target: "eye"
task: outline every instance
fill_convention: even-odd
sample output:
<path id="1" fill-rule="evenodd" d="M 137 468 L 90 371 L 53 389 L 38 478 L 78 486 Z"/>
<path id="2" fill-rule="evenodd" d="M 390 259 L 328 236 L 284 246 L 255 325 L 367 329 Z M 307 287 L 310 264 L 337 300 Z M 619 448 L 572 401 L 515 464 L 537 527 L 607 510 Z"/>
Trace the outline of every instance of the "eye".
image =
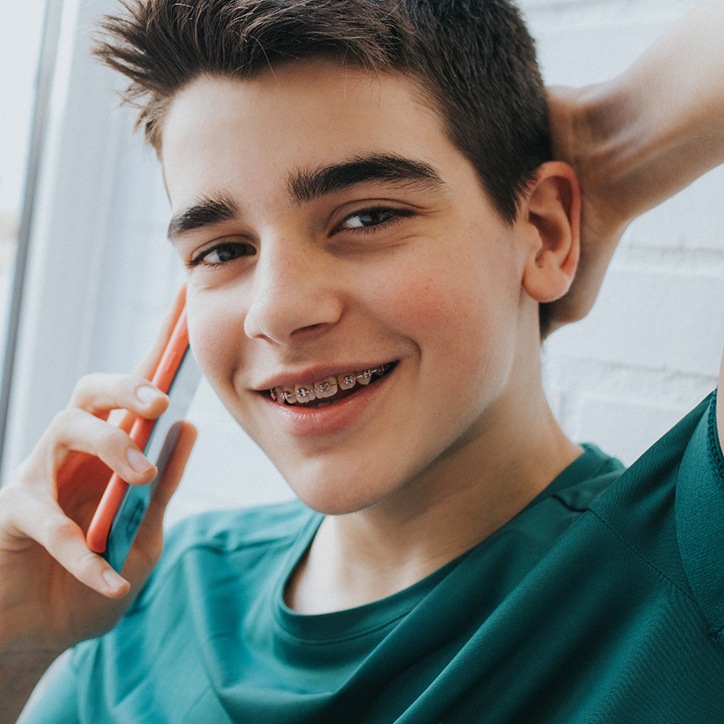
<path id="1" fill-rule="evenodd" d="M 413 211 L 386 207 L 375 207 L 367 209 L 361 210 L 347 216 L 340 224 L 338 230 L 345 230 L 360 231 L 371 230 L 376 227 L 386 226 L 413 215 Z"/>
<path id="2" fill-rule="evenodd" d="M 224 242 L 216 245 L 203 251 L 190 260 L 188 264 L 189 267 L 204 266 L 219 266 L 230 262 L 241 257 L 256 255 L 256 250 L 254 246 L 246 243 Z"/>

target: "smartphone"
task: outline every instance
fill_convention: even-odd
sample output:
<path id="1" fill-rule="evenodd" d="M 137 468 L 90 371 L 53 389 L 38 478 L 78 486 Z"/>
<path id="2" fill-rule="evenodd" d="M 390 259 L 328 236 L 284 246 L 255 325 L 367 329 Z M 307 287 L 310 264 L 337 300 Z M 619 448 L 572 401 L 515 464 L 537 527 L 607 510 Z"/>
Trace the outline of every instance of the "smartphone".
<path id="1" fill-rule="evenodd" d="M 157 477 L 148 485 L 129 485 L 116 474 L 111 476 L 86 535 L 87 544 L 91 550 L 102 555 L 116 571 L 120 572 L 130 551 L 138 529 L 148 508 L 157 484 L 163 474 L 177 440 L 181 425 L 197 389 L 201 374 L 189 346 L 185 307 L 177 301 L 175 326 L 152 378 L 152 382 L 169 396 L 169 407 L 156 421 L 137 417 L 129 434 L 147 458 L 158 467 Z"/>

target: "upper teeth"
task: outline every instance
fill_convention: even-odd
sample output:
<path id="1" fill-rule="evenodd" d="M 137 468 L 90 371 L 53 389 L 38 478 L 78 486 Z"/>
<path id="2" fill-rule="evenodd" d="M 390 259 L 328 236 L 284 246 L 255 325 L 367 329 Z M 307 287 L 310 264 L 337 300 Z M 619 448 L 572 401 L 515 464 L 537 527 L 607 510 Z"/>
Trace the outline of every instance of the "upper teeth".
<path id="1" fill-rule="evenodd" d="M 273 400 L 285 402 L 289 404 L 300 403 L 308 403 L 317 399 L 323 399 L 331 397 L 337 393 L 338 389 L 347 390 L 352 388 L 357 384 L 366 385 L 371 382 L 373 375 L 382 373 L 386 370 L 384 365 L 380 367 L 364 370 L 360 372 L 349 372 L 327 377 L 311 385 L 278 386 L 272 389 L 270 393 Z"/>

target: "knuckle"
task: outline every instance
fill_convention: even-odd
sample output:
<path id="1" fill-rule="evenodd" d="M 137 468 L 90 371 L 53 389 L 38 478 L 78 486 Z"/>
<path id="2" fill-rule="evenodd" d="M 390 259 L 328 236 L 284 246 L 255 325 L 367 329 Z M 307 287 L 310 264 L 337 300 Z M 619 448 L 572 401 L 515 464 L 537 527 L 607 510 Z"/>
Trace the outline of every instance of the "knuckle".
<path id="1" fill-rule="evenodd" d="M 91 396 L 92 391 L 96 389 L 102 381 L 103 375 L 99 373 L 90 373 L 80 378 L 76 384 L 71 395 L 70 402 L 71 405 L 81 405 Z"/>
<path id="2" fill-rule="evenodd" d="M 98 441 L 99 447 L 106 451 L 115 451 L 128 446 L 128 436 L 120 429 L 110 424 L 105 423 L 99 434 Z"/>
<path id="3" fill-rule="evenodd" d="M 92 373 L 81 378 L 77 383 L 68 405 L 69 409 L 80 409 L 93 415 L 105 418 L 112 410 L 126 409 L 133 410 L 146 405 L 137 397 L 136 392 L 139 387 L 150 385 L 149 381 L 138 375 L 115 374 L 105 373 Z"/>
<path id="4" fill-rule="evenodd" d="M 76 559 L 76 571 L 83 577 L 89 577 L 98 565 L 98 556 L 90 551 L 85 551 Z"/>
<path id="5" fill-rule="evenodd" d="M 25 493 L 25 487 L 22 483 L 23 481 L 16 480 L 4 485 L 0 490 L 0 527 L 4 521 L 9 519 L 17 512 L 18 508 L 22 503 L 22 498 Z"/>
<path id="6" fill-rule="evenodd" d="M 49 544 L 54 545 L 62 544 L 74 538 L 77 528 L 75 524 L 70 519 L 57 516 L 50 516 L 42 521 L 42 529 L 43 537 Z"/>
<path id="7" fill-rule="evenodd" d="M 63 433 L 69 429 L 72 426 L 78 423 L 84 416 L 82 412 L 74 408 L 66 408 L 55 414 L 50 424 L 48 429 L 56 434 Z"/>
<path id="8" fill-rule="evenodd" d="M 37 453 L 32 452 L 25 460 L 23 460 L 13 473 L 10 479 L 5 482 L 0 490 L 0 498 L 4 492 L 9 495 L 8 491 L 14 491 L 18 486 L 18 484 L 24 484 L 29 482 L 37 477 L 38 464 L 37 461 Z"/>
<path id="9" fill-rule="evenodd" d="M 67 408 L 55 414 L 45 431 L 41 440 L 43 442 L 49 443 L 54 447 L 68 438 L 69 431 L 78 423 L 79 414 L 77 410 Z"/>

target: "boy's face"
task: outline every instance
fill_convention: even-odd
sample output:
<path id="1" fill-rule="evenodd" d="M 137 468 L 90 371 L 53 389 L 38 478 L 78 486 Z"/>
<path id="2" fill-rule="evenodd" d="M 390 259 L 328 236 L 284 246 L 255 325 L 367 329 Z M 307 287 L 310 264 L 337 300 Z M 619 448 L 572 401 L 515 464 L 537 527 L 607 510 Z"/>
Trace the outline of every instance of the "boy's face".
<path id="1" fill-rule="evenodd" d="M 250 81 L 200 78 L 176 97 L 165 122 L 162 161 L 174 214 L 169 234 L 188 270 L 188 306 L 192 346 L 208 378 L 233 415 L 269 455 L 300 497 L 313 507 L 331 513 L 353 512 L 381 502 L 446 492 L 518 404 L 520 338 L 537 328 L 535 307 L 520 289 L 527 251 L 516 239 L 516 228 L 502 223 L 485 195 L 470 162 L 447 140 L 438 117 L 422 101 L 413 82 L 400 75 L 378 76 L 322 61 L 278 67 Z M 364 372 L 380 369 L 368 385 Z"/>

